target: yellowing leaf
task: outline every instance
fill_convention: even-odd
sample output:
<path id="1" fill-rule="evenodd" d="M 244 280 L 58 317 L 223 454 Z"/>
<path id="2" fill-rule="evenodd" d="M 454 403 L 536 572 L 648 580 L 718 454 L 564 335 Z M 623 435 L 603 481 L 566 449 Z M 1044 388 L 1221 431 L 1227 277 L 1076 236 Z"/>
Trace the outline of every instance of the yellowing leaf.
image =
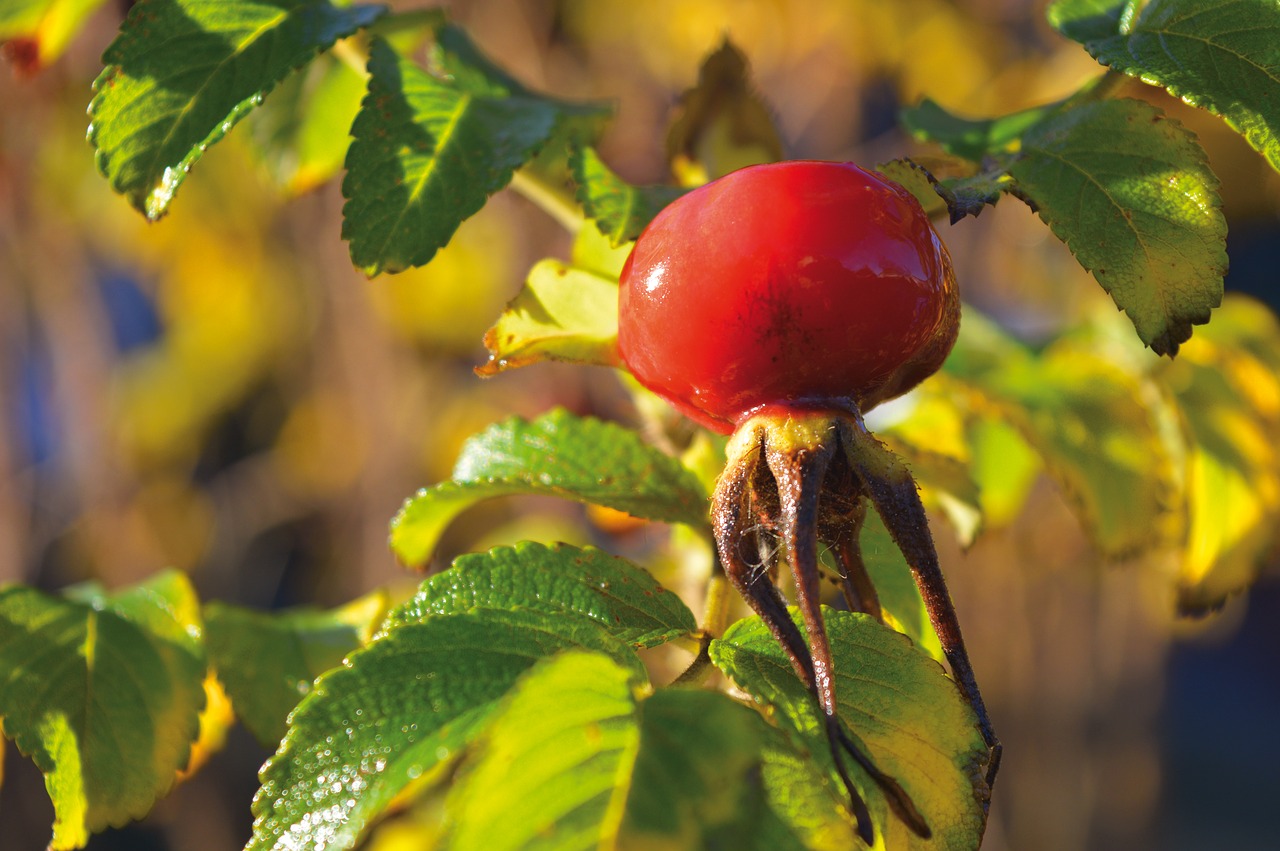
<path id="1" fill-rule="evenodd" d="M 507 306 L 495 325 L 485 334 L 484 341 L 490 352 L 490 361 L 476 371 L 483 376 L 490 376 L 502 371 L 547 360 L 613 366 L 619 363 L 616 349 L 618 288 L 616 281 L 582 269 L 578 269 L 548 258 L 537 263 L 530 272 L 524 288 Z"/>
<path id="2" fill-rule="evenodd" d="M 745 166 L 781 160 L 782 147 L 769 110 L 756 92 L 750 78 L 746 57 L 726 39 L 721 47 L 707 57 L 700 69 L 697 85 L 682 95 L 680 115 L 669 130 L 667 141 L 668 156 L 682 185 L 696 186 Z"/>
<path id="3" fill-rule="evenodd" d="M 1268 310 L 1258 303 L 1241 299 L 1230 301 L 1223 326 L 1188 346 L 1182 357 L 1165 371 L 1164 379 L 1175 388 L 1192 438 L 1188 482 L 1191 520 L 1185 554 L 1178 579 L 1178 601 L 1183 610 L 1200 611 L 1217 606 L 1252 582 L 1266 557 L 1275 550 L 1280 519 L 1280 454 L 1276 447 L 1276 435 L 1280 433 L 1280 377 L 1275 368 L 1280 359 L 1280 328 Z"/>

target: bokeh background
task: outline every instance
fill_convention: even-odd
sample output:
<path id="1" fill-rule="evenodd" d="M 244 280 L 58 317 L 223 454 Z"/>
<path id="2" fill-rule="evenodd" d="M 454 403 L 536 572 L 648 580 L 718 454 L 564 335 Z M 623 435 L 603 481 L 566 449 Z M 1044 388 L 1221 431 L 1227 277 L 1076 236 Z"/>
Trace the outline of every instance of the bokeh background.
<path id="1" fill-rule="evenodd" d="M 536 258 L 567 253 L 568 235 L 530 202 L 501 192 L 427 268 L 369 281 L 352 269 L 340 236 L 340 188 L 262 166 L 248 121 L 202 159 L 165 221 L 149 226 L 97 176 L 84 138 L 89 87 L 126 4 L 107 3 L 59 61 L 29 80 L 0 68 L 0 579 L 54 589 L 92 577 L 114 587 L 172 565 L 189 572 L 203 597 L 254 606 L 337 605 L 375 587 L 411 585 L 386 548 L 387 521 L 413 490 L 446 477 L 462 440 L 508 414 L 536 415 L 555 405 L 618 419 L 630 415 L 615 375 L 605 370 L 541 366 L 481 381 L 471 370 L 486 359 L 480 339 Z M 937 533 L 977 672 L 1007 750 L 984 848 L 1040 851 L 1277 848 L 1272 811 L 1280 780 L 1280 591 L 1272 568 L 1254 591 L 1207 620 L 1175 621 L 1154 571 L 1100 561 L 1054 486 L 1041 481 L 1020 520 L 962 552 L 944 530 Z M 600 149 L 613 168 L 635 183 L 670 180 L 664 139 L 679 93 L 694 83 L 699 62 L 727 36 L 743 50 L 778 123 L 787 156 L 879 162 L 918 150 L 896 124 L 897 109 L 925 95 L 968 115 L 996 114 L 1063 96 L 1100 71 L 1088 56 L 1043 24 L 1043 3 L 1024 0 L 699 0 L 471 0 L 444 4 L 487 53 L 529 85 L 568 98 L 609 98 L 618 111 Z M 966 299 L 1029 340 L 1045 339 L 1095 308 L 1106 297 L 1027 209 L 1010 200 L 946 231 Z M 1229 289 L 1280 299 L 1280 177 L 1218 121 L 1133 83 L 1124 93 L 1155 100 L 1196 130 L 1221 178 L 1231 232 Z M 268 754 L 240 730 L 200 773 L 179 787 L 144 823 L 94 837 L 90 849 L 238 849 L 247 838 L 256 768 Z M 519 538 L 562 539 L 640 553 L 662 533 L 550 501 L 512 500 L 472 510 L 449 534 L 439 558 Z M 0 797 L 0 850 L 44 848 L 52 815 L 36 769 L 7 746 Z"/>

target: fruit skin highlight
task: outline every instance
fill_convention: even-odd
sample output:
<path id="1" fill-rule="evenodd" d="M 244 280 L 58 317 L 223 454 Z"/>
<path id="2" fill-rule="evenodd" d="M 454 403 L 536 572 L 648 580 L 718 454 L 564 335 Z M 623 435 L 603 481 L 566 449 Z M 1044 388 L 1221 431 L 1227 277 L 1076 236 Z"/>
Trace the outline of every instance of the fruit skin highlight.
<path id="1" fill-rule="evenodd" d="M 850 163 L 798 161 L 746 168 L 692 191 L 662 210 L 640 237 L 621 275 L 619 345 L 622 359 L 640 382 L 710 429 L 726 434 L 753 412 L 770 404 L 866 411 L 914 386 L 939 368 L 955 339 L 959 320 L 959 297 L 949 256 L 916 199 L 900 186 Z"/>
<path id="2" fill-rule="evenodd" d="M 863 793 L 876 788 L 897 817 L 922 838 L 933 834 L 907 789 L 879 769 L 838 717 L 831 653 L 821 607 L 818 545 L 830 548 L 848 609 L 883 619 L 876 591 L 860 555 L 859 540 L 868 502 L 874 506 L 908 563 L 959 690 L 972 708 L 990 752 L 983 778 L 975 778 L 975 793 L 986 807 L 1002 751 L 981 698 L 915 483 L 905 465 L 865 428 L 863 413 L 910 389 L 940 368 L 956 339 L 961 308 L 950 257 L 919 204 L 903 187 L 849 163 L 798 161 L 744 168 L 684 195 L 662 211 L 641 234 L 621 273 L 618 340 L 621 359 L 641 383 L 699 423 L 731 437 L 710 506 L 719 568 L 769 628 L 823 712 L 827 743 L 863 842 L 872 846 L 876 834 Z M 780 550 L 794 577 L 803 634 L 774 582 Z M 861 789 L 846 763 L 846 756 L 863 770 Z"/>

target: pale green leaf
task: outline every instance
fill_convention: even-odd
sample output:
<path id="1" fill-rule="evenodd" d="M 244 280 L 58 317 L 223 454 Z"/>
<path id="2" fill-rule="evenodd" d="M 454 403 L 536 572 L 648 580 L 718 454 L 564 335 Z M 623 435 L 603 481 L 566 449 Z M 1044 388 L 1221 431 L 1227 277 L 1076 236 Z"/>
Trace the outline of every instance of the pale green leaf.
<path id="1" fill-rule="evenodd" d="M 840 717 L 878 767 L 901 784 L 933 832 L 932 840 L 922 840 L 892 813 L 882 792 L 856 764 L 849 772 L 870 810 L 879 849 L 977 848 L 983 832 L 988 791 L 984 778 L 987 751 L 972 710 L 938 663 L 916 651 L 905 637 L 865 615 L 823 609 L 834 659 L 834 683 Z M 711 648 L 712 660 L 740 686 L 777 712 L 780 721 L 808 742 L 815 759 L 832 764 L 817 702 L 798 680 L 781 646 L 757 617 L 735 623 Z"/>
<path id="2" fill-rule="evenodd" d="M 1208 321 L 1210 310 L 1221 302 L 1227 259 L 1225 249 L 1226 224 L 1221 212 L 1217 181 L 1195 136 L 1148 104 L 1132 100 L 1091 102 L 1060 112 L 1024 133 L 1020 155 L 1009 166 L 1020 196 L 1027 201 L 1131 318 L 1142 341 L 1158 353 L 1171 355 L 1191 336 L 1192 326 Z"/>
<path id="3" fill-rule="evenodd" d="M 341 9 L 324 0 L 143 0 L 133 7 L 119 34 L 103 56 L 106 67 L 94 85 L 89 138 L 95 148 L 98 166 L 112 186 L 152 221 L 163 215 L 187 173 L 209 146 L 219 140 L 285 76 L 340 39 L 373 22 L 384 11 L 382 6 L 362 5 Z"/>
<path id="4" fill-rule="evenodd" d="M 289 733 L 261 772 L 262 786 L 254 800 L 254 833 L 246 851 L 257 851 L 323 847 L 332 851 L 354 847 L 370 825 L 407 786 L 452 758 L 484 731 L 508 690 L 539 660 L 574 647 L 605 653 L 631 671 L 636 681 L 644 681 L 643 668 L 633 651 L 584 618 L 556 618 L 540 613 L 481 610 L 464 614 L 440 616 L 401 626 L 350 655 L 343 666 L 324 674 L 291 716 Z"/>
<path id="5" fill-rule="evenodd" d="M 491 851 L 589 849 L 611 846 L 624 810 L 640 737 L 635 692 L 641 686 L 634 671 L 598 654 L 568 652 L 539 665 L 523 677 L 481 738 L 451 792 L 447 807 L 451 819 L 444 848 Z"/>
<path id="6" fill-rule="evenodd" d="M 391 547 L 403 564 L 421 567 L 430 557 L 444 529 L 461 512 L 484 499 L 517 494 L 540 494 L 601 505 L 648 519 L 683 523 L 704 529 L 707 524 L 707 498 L 697 478 L 673 458 L 644 443 L 636 433 L 617 425 L 590 418 L 580 418 L 559 409 L 532 421 L 515 418 L 500 423 L 466 441 L 450 481 L 421 491 L 407 502 L 391 523 Z"/>
<path id="7" fill-rule="evenodd" d="M 285 734 L 287 715 L 310 690 L 316 677 L 341 663 L 345 655 L 367 642 L 388 608 L 385 592 L 376 592 L 332 610 L 296 609 L 277 612 L 260 612 L 214 601 L 205 610 L 206 638 L 210 661 L 232 702 L 237 716 L 262 744 L 274 747 Z"/>
<path id="8" fill-rule="evenodd" d="M 480 375 L 490 376 L 506 370 L 545 361 L 556 361 L 617 367 L 620 362 L 616 347 L 618 302 L 618 284 L 616 280 L 552 259 L 544 259 L 534 266 L 520 292 L 506 307 L 494 326 L 485 333 L 484 342 L 490 353 L 490 361 L 476 370 Z"/>
<path id="9" fill-rule="evenodd" d="M 415 596 L 389 613 L 383 629 L 391 629 L 436 615 L 460 613 L 475 609 L 521 609 L 541 611 L 551 615 L 578 615 L 593 620 L 617 638 L 638 647 L 656 646 L 697 629 L 695 618 L 680 599 L 654 580 L 650 574 L 628 561 L 591 547 L 582 549 L 563 544 L 550 546 L 524 541 L 513 547 L 497 548 L 483 554 L 467 554 L 456 559 L 453 566 L 423 582 Z"/>
<path id="10" fill-rule="evenodd" d="M 1150 0 L 1146 3 L 1061 0 L 1049 8 L 1049 21 L 1070 38 L 1080 41 L 1100 63 L 1159 87 L 1187 102 L 1220 115 L 1280 172 L 1280 4 L 1273 0 Z M 1112 6 L 1100 19 L 1093 7 Z"/>
<path id="11" fill-rule="evenodd" d="M 4 720 L 4 731 L 43 773 L 55 814 L 51 849 L 83 847 L 90 833 L 143 817 L 174 782 L 176 773 L 186 765 L 204 702 L 205 662 L 198 600 L 183 574 L 168 572 L 113 595 L 82 588 L 75 599 L 53 597 L 28 587 L 10 586 L 0 591 L 0 715 Z"/>

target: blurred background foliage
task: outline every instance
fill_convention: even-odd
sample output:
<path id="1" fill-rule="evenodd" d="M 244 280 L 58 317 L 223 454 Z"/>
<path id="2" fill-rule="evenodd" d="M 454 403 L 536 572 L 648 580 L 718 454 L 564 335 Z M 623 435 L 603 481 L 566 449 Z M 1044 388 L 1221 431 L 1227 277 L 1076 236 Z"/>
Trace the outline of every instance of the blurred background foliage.
<path id="1" fill-rule="evenodd" d="M 342 200 L 336 180 L 360 80 L 337 58 L 288 79 L 264 110 L 208 153 L 168 218 L 150 226 L 97 176 L 84 135 L 89 86 L 127 3 L 103 3 L 57 61 L 30 75 L 15 54 L 0 87 L 0 579 L 54 588 L 91 577 L 113 587 L 173 565 L 190 573 L 203 597 L 270 609 L 300 603 L 337 605 L 379 586 L 412 585 L 386 549 L 387 521 L 415 488 L 445 478 L 464 438 L 510 413 L 534 416 L 555 405 L 611 418 L 630 417 L 627 398 L 611 371 L 546 365 L 480 381 L 472 369 L 486 360 L 481 338 L 538 257 L 568 254 L 571 237 L 528 201 L 502 192 L 425 268 L 368 281 L 353 269 L 339 235 Z M 1101 558 L 1060 494 L 1043 476 L 1028 479 L 1026 506 L 985 505 L 991 527 L 965 552 L 943 527 L 937 535 L 978 672 L 1007 751 L 984 848 L 994 849 L 1274 848 L 1267 814 L 1280 752 L 1274 719 L 1280 706 L 1280 598 L 1272 569 L 1255 590 L 1207 620 L 1175 620 L 1161 573 Z M 702 59 L 728 37 L 743 51 L 779 129 L 784 156 L 881 162 L 917 149 L 896 124 L 897 109 L 926 95 L 963 114 L 998 114 L 1065 96 L 1099 71 L 1085 52 L 1048 31 L 1041 3 L 1018 0 L 806 1 L 461 0 L 444 5 L 488 54 L 531 87 L 572 99 L 611 99 L 617 112 L 601 145 L 602 158 L 633 184 L 671 181 L 667 128 Z M 945 231 L 966 299 L 1032 345 L 1114 310 L 1102 292 L 1027 209 L 1010 201 Z M 1224 185 L 1232 267 L 1227 289 L 1272 300 L 1280 226 L 1280 177 L 1219 121 L 1133 83 L 1125 93 L 1155 101 L 1195 129 Z M 238 849 L 247 837 L 261 747 L 242 731 L 140 825 L 94 837 L 89 848 Z M 653 561 L 666 533 L 602 511 L 527 498 L 489 503 L 451 527 L 438 558 L 522 538 L 592 542 Z M 50 816 L 37 773 L 9 748 L 0 795 L 4 849 L 44 847 Z M 993 477 L 1018 468 L 1027 450 L 1005 426 L 980 432 Z M 411 822 L 391 822 L 370 844 L 382 851 L 416 847 L 423 836 Z M 1170 370 L 1227 370 L 1204 353 L 1210 336 Z M 1183 401 L 1213 428 L 1215 400 Z M 1144 553 L 1137 559 L 1175 570 L 1169 553 Z M 1275 375 L 1234 381 L 1265 394 Z M 1265 454 L 1275 431 L 1246 435 Z"/>

